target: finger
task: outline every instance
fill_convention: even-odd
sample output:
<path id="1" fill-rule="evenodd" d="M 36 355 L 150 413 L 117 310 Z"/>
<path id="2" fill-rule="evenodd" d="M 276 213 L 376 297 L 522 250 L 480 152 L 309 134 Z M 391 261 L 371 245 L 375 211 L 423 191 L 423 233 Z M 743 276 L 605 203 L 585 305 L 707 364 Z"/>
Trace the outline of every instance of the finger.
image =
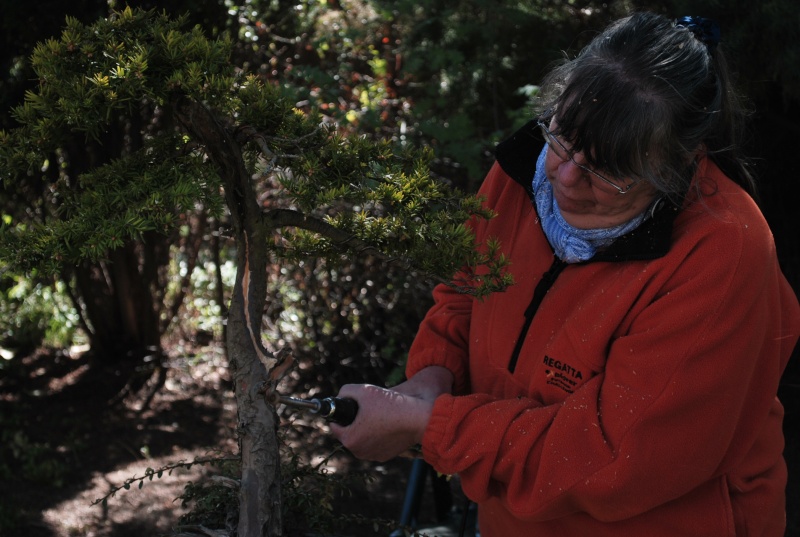
<path id="1" fill-rule="evenodd" d="M 357 401 L 365 396 L 369 389 L 377 387 L 369 384 L 346 384 L 341 387 L 338 394 L 338 397 L 355 399 Z"/>

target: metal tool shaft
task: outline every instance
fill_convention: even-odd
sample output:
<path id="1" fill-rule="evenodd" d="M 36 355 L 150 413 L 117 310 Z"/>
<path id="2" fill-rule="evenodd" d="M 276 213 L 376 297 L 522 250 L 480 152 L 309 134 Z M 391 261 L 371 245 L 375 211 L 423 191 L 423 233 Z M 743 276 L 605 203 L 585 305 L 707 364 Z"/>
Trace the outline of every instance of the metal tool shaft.
<path id="1" fill-rule="evenodd" d="M 283 395 L 279 395 L 277 398 L 278 402 L 285 405 L 309 410 L 313 412 L 320 412 L 321 404 L 319 399 L 302 399 Z"/>

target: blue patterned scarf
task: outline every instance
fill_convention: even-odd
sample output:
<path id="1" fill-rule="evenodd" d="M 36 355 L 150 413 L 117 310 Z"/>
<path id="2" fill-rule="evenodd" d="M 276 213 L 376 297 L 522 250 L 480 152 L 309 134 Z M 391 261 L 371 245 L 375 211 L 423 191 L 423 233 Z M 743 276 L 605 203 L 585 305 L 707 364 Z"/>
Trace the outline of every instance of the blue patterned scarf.
<path id="1" fill-rule="evenodd" d="M 611 228 L 587 229 L 581 229 L 573 227 L 563 218 L 553 193 L 551 184 L 546 180 L 545 169 L 545 161 L 548 147 L 546 144 L 537 161 L 536 171 L 532 183 L 535 203 L 545 235 L 558 257 L 568 263 L 576 263 L 591 259 L 599 249 L 607 247 L 617 238 L 635 229 L 648 218 L 651 211 L 646 210 L 627 222 Z"/>

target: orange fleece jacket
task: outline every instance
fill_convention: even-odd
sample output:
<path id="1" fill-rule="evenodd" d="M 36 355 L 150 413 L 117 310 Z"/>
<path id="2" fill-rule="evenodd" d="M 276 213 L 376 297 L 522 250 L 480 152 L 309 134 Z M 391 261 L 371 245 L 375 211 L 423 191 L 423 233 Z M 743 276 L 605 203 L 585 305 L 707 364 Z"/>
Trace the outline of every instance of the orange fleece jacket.
<path id="1" fill-rule="evenodd" d="M 481 537 L 612 537 L 739 536 L 782 537 L 785 525 L 786 466 L 783 459 L 782 408 L 776 396 L 778 382 L 800 333 L 800 310 L 796 296 L 779 268 L 771 232 L 753 200 L 707 159 L 702 160 L 696 177 L 711 194 L 684 206 L 667 229 L 668 253 L 655 259 L 596 261 L 566 266 L 550 288 L 533 319 L 513 373 L 507 367 L 533 290 L 554 259 L 526 190 L 496 163 L 480 190 L 498 217 L 475 224 L 476 238 L 499 237 L 517 284 L 480 302 L 441 286 L 434 289 L 435 304 L 424 320 L 410 352 L 407 376 L 433 364 L 447 367 L 455 376 L 455 392 L 437 398 L 422 444 L 425 459 L 439 472 L 459 475 L 466 495 L 478 503 Z"/>

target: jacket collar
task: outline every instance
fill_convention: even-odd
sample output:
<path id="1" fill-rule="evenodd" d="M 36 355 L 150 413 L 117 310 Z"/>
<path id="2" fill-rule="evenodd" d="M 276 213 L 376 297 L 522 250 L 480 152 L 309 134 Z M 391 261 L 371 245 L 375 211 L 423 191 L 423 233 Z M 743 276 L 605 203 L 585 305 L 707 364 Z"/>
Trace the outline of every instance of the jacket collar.
<path id="1" fill-rule="evenodd" d="M 600 261 L 620 261 L 656 259 L 665 255 L 670 249 L 673 223 L 680 209 L 666 200 L 662 200 L 652 209 L 653 213 L 644 223 L 633 231 L 617 239 L 607 248 L 600 252 L 587 262 Z M 495 151 L 496 159 L 505 173 L 524 188 L 529 197 L 533 201 L 532 181 L 535 171 L 537 158 L 544 145 L 544 140 L 535 120 L 531 120 L 509 138 L 499 144 Z"/>

